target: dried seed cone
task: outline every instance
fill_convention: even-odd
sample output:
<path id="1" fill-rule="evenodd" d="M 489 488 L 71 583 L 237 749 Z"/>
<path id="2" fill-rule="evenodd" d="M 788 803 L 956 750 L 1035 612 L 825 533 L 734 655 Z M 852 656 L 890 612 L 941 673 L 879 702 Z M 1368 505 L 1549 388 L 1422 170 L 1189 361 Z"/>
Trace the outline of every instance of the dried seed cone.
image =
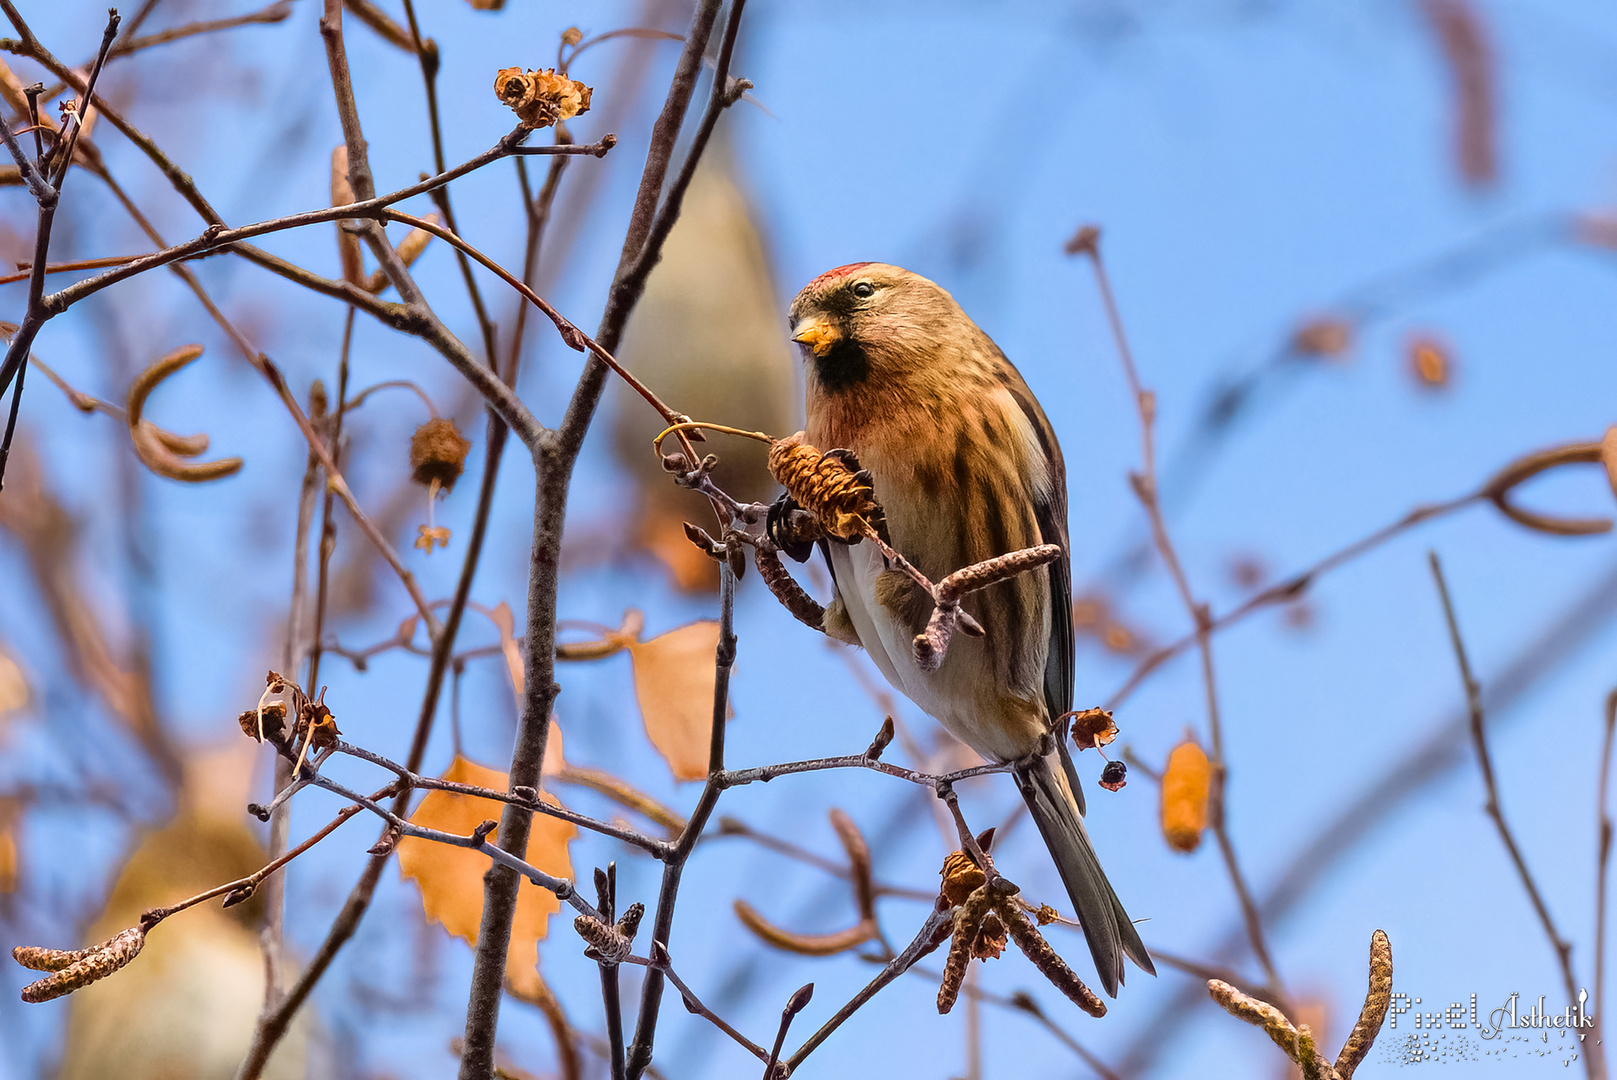
<path id="1" fill-rule="evenodd" d="M 274 743 L 280 742 L 285 728 L 286 706 L 281 702 L 268 702 L 260 709 L 247 709 L 238 716 L 238 723 L 244 733 L 249 737 L 257 740 L 259 736 L 260 717 L 262 717 L 262 725 L 264 738 Z"/>
<path id="2" fill-rule="evenodd" d="M 419 426 L 412 436 L 410 456 L 414 480 L 424 486 L 430 486 L 435 479 L 446 493 L 450 490 L 463 472 L 465 459 L 470 449 L 470 442 L 463 437 L 451 419 L 435 418 Z"/>
<path id="3" fill-rule="evenodd" d="M 1169 846 L 1176 851 L 1189 854 L 1197 849 L 1207 824 L 1212 767 L 1205 753 L 1194 741 L 1186 739 L 1171 752 L 1161 783 L 1161 817 L 1164 836 Z"/>
<path id="4" fill-rule="evenodd" d="M 108 976 L 125 966 L 139 954 L 145 943 L 146 926 L 139 925 L 125 930 L 98 946 L 75 953 L 59 953 L 54 950 L 15 949 L 13 955 L 19 962 L 31 967 L 37 964 L 54 964 L 64 957 L 75 955 L 78 959 L 45 978 L 25 986 L 21 992 L 22 1001 L 29 1003 L 40 1003 L 63 996 Z"/>
<path id="5" fill-rule="evenodd" d="M 947 856 L 940 872 L 942 879 L 941 894 L 948 903 L 957 906 L 965 903 L 975 890 L 984 884 L 986 877 L 983 871 L 962 851 L 956 851 Z"/>
<path id="6" fill-rule="evenodd" d="M 523 123 L 539 129 L 589 111 L 593 89 L 551 69 L 523 71 L 519 66 L 500 70 L 496 75 L 494 86 L 497 97 L 516 113 Z"/>
<path id="7" fill-rule="evenodd" d="M 866 523 L 880 533 L 885 532 L 884 514 L 868 480 L 847 465 L 842 456 L 825 454 L 805 441 L 803 432 L 771 444 L 768 460 L 770 471 L 800 505 L 814 514 L 828 534 L 847 542 L 856 542 L 866 535 Z"/>
<path id="8" fill-rule="evenodd" d="M 1111 743 L 1116 738 L 1118 731 L 1111 712 L 1100 708 L 1092 708 L 1075 712 L 1072 717 L 1072 737 L 1076 746 L 1080 749 L 1097 748 Z"/>
<path id="9" fill-rule="evenodd" d="M 613 926 L 609 926 L 587 915 L 581 915 L 575 918 L 574 925 L 577 932 L 599 955 L 600 959 L 610 963 L 620 962 L 632 952 L 630 940 Z"/>
<path id="10" fill-rule="evenodd" d="M 989 910 L 979 923 L 971 943 L 971 953 L 974 958 L 984 961 L 997 958 L 1004 952 L 1008 939 L 1008 932 L 1004 921 L 996 911 Z"/>

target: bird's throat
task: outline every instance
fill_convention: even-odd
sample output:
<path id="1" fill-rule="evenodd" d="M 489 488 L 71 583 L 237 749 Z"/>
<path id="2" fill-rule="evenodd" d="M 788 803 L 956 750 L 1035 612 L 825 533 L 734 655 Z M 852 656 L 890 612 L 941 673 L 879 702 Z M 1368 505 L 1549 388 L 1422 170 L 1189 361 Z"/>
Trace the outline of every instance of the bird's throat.
<path id="1" fill-rule="evenodd" d="M 811 361 L 820 390 L 828 394 L 840 394 L 855 390 L 867 384 L 870 374 L 870 359 L 862 343 L 843 336 L 837 339 L 823 355 L 814 355 Z"/>

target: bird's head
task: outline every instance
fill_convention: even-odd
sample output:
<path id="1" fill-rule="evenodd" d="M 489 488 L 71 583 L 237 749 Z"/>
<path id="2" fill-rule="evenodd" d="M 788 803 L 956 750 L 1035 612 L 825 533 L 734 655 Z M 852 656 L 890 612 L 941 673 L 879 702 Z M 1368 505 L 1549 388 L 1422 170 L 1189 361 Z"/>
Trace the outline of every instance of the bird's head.
<path id="1" fill-rule="evenodd" d="M 819 387 L 830 392 L 853 389 L 874 377 L 900 377 L 910 365 L 923 364 L 927 356 L 935 356 L 939 331 L 963 317 L 950 295 L 930 280 L 898 267 L 881 263 L 853 263 L 821 274 L 800 291 L 790 309 L 791 336 L 801 347 Z"/>

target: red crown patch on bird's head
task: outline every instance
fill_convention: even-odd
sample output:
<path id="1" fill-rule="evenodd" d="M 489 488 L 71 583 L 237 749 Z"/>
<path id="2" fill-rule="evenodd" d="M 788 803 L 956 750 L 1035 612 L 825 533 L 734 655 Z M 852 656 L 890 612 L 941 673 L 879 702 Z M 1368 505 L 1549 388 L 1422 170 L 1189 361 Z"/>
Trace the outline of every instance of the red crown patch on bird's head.
<path id="1" fill-rule="evenodd" d="M 871 262 L 865 261 L 842 266 L 826 271 L 811 281 L 804 291 L 815 290 L 828 285 L 836 279 L 849 275 L 865 267 L 875 265 Z"/>

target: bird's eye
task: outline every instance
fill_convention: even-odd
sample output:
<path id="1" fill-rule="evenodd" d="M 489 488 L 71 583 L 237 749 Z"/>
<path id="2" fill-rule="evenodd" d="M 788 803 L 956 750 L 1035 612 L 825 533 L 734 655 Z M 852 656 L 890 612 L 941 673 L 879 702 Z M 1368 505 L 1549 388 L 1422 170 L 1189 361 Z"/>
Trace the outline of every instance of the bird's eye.
<path id="1" fill-rule="evenodd" d="M 875 291 L 875 287 L 870 282 L 862 281 L 854 285 L 852 291 L 855 296 L 862 298 L 867 298 L 873 295 Z"/>

